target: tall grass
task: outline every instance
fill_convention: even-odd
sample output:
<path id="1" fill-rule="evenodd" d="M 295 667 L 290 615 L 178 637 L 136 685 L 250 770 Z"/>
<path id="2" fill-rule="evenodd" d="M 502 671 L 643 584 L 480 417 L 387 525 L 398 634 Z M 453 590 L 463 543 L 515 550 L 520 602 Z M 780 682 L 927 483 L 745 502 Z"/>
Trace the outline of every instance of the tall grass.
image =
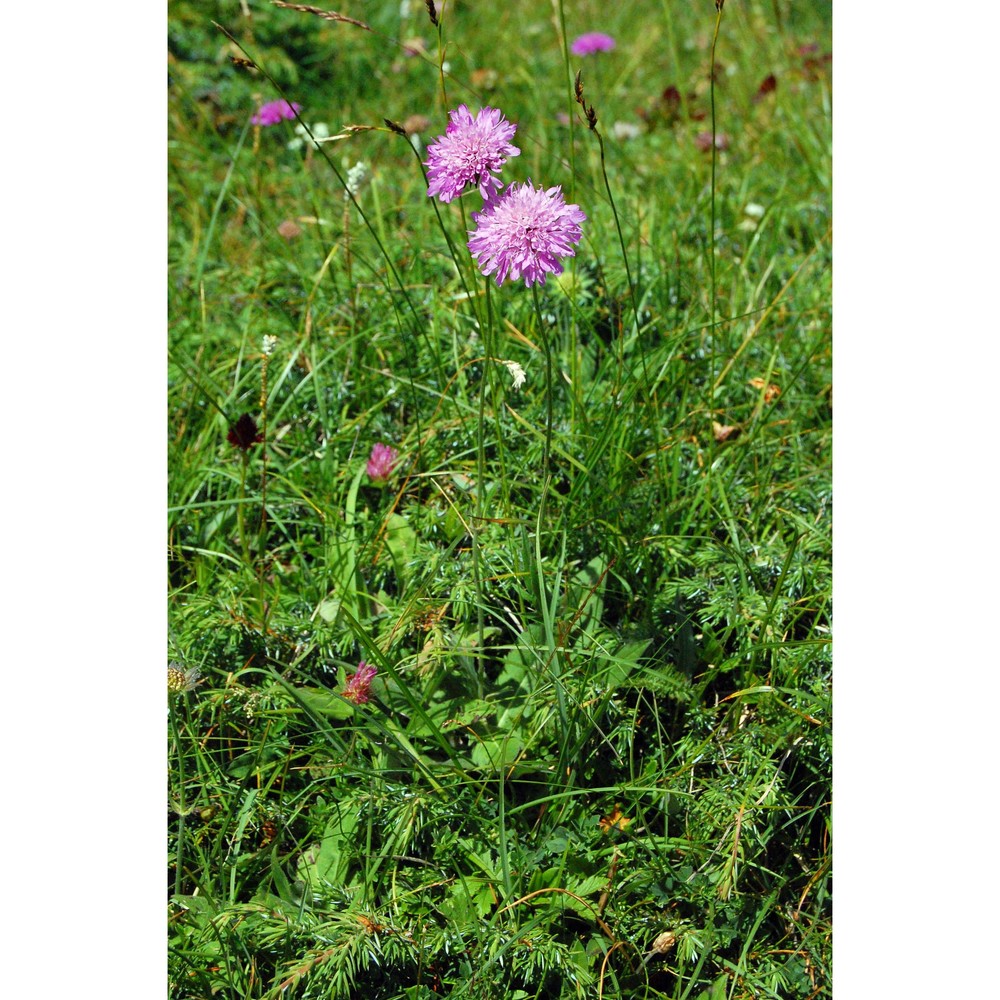
<path id="1" fill-rule="evenodd" d="M 287 8 L 177 2 L 171 9 L 170 658 L 170 991 L 172 997 L 489 996 L 809 997 L 830 995 L 830 407 L 829 8 L 754 3 L 707 10 L 652 4 L 642 19 L 558 0 L 549 8 L 515 1 L 491 12 L 488 32 L 470 5 L 411 3 L 341 10 L 362 25 Z M 426 196 L 425 149 L 461 102 L 500 108 L 516 124 L 521 155 L 504 166 L 504 179 L 559 185 L 588 215 L 578 253 L 540 288 L 483 279 L 466 247 L 475 200 L 439 204 Z M 297 119 L 266 128 L 247 124 L 259 103 L 281 97 L 302 104 Z M 387 484 L 370 479 L 365 462 L 378 441 L 400 452 Z M 568 43 L 590 29 L 614 35 L 615 50 L 576 58 Z M 361 660 L 378 668 L 368 702 L 343 697 Z M 318 138 L 322 121 L 334 138 L 289 149 L 297 123 Z"/>

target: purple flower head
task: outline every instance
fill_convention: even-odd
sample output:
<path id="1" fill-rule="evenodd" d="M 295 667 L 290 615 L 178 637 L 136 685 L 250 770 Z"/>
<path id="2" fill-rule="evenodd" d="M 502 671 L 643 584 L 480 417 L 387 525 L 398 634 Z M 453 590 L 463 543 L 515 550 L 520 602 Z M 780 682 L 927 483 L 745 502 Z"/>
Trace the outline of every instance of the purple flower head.
<path id="1" fill-rule="evenodd" d="M 500 110 L 488 107 L 483 108 L 474 119 L 465 104 L 450 112 L 446 133 L 428 147 L 428 196 L 438 196 L 442 202 L 449 202 L 460 195 L 469 183 L 476 186 L 487 203 L 503 185 L 494 175 L 510 157 L 520 155 L 520 150 L 509 142 L 518 127 L 507 121 Z"/>
<path id="2" fill-rule="evenodd" d="M 301 111 L 301 105 L 283 100 L 278 100 L 263 104 L 251 119 L 251 124 L 261 126 L 270 126 L 278 123 L 283 120 L 293 120 L 297 112 Z"/>
<path id="3" fill-rule="evenodd" d="M 583 34 L 575 39 L 571 46 L 571 52 L 578 56 L 585 56 L 614 49 L 616 45 L 615 39 L 607 34 L 596 32 Z"/>
<path id="4" fill-rule="evenodd" d="M 361 661 L 356 672 L 347 677 L 344 689 L 341 693 L 343 697 L 357 704 L 367 703 L 369 700 L 371 684 L 377 673 L 377 667 Z"/>
<path id="5" fill-rule="evenodd" d="M 366 468 L 367 475 L 374 484 L 382 485 L 387 482 L 392 472 L 398 457 L 397 449 L 385 444 L 377 443 L 373 447 Z"/>
<path id="6" fill-rule="evenodd" d="M 501 196 L 487 203 L 481 212 L 472 214 L 477 227 L 470 235 L 468 246 L 482 273 L 487 276 L 495 273 L 498 287 L 509 277 L 514 280 L 523 277 L 526 285 L 544 284 L 547 273 L 560 274 L 564 269 L 559 259 L 575 255 L 574 247 L 582 239 L 581 223 L 587 220 L 578 205 L 565 203 L 560 186 L 548 189 L 534 188 L 530 179 L 524 184 L 512 183 Z"/>

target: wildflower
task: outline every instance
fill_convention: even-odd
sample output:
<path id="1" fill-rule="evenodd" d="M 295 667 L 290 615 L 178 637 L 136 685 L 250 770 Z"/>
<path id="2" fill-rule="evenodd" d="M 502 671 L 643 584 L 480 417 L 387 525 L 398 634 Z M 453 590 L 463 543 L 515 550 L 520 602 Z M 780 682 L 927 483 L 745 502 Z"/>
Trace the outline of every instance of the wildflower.
<path id="1" fill-rule="evenodd" d="M 262 339 L 262 351 L 264 355 L 268 357 L 272 355 L 277 344 L 278 338 L 273 335 L 264 335 Z"/>
<path id="2" fill-rule="evenodd" d="M 583 34 L 574 40 L 571 46 L 571 52 L 578 56 L 585 56 L 604 51 L 609 51 L 615 48 L 616 43 L 614 38 L 606 34 L 597 32 Z"/>
<path id="3" fill-rule="evenodd" d="M 549 189 L 535 188 L 530 180 L 523 184 L 512 183 L 500 197 L 486 203 L 482 211 L 472 216 L 478 227 L 471 232 L 468 246 L 482 273 L 487 276 L 495 273 L 498 287 L 509 277 L 516 281 L 523 276 L 526 285 L 544 284 L 547 273 L 560 274 L 564 269 L 559 259 L 575 255 L 574 245 L 582 238 L 581 223 L 587 219 L 577 204 L 565 204 L 560 185 Z"/>
<path id="4" fill-rule="evenodd" d="M 619 141 L 628 141 L 639 137 L 641 133 L 641 129 L 637 124 L 623 121 L 616 121 L 612 126 L 612 134 L 615 139 Z"/>
<path id="5" fill-rule="evenodd" d="M 507 121 L 500 110 L 488 107 L 483 108 L 474 119 L 465 104 L 450 112 L 446 133 L 428 147 L 428 196 L 438 196 L 442 202 L 449 202 L 459 196 L 469 183 L 478 187 L 481 195 L 488 202 L 503 185 L 494 175 L 510 157 L 519 155 L 521 150 L 510 143 L 517 126 Z"/>
<path id="6" fill-rule="evenodd" d="M 397 449 L 382 443 L 376 443 L 373 447 L 366 468 L 367 475 L 375 485 L 382 485 L 387 482 L 392 472 L 398 457 Z"/>
<path id="7" fill-rule="evenodd" d="M 371 171 L 365 163 L 361 162 L 357 162 L 347 171 L 346 182 L 345 200 L 350 196 L 356 197 L 367 184 L 371 178 Z"/>
<path id="8" fill-rule="evenodd" d="M 695 144 L 698 149 L 704 152 L 711 150 L 713 144 L 711 131 L 703 131 L 698 133 L 695 139 Z M 728 149 L 730 142 L 730 138 L 728 134 L 724 132 L 718 132 L 715 137 L 715 148 L 721 151 Z"/>
<path id="9" fill-rule="evenodd" d="M 302 229 L 294 220 L 286 219 L 277 226 L 277 233 L 288 242 L 298 237 L 302 234 Z"/>
<path id="10" fill-rule="evenodd" d="M 513 378 L 512 389 L 516 391 L 526 382 L 526 374 L 523 368 L 518 362 L 511 360 L 505 360 L 501 359 L 501 363 L 505 366 Z"/>
<path id="11" fill-rule="evenodd" d="M 283 120 L 292 120 L 301 109 L 301 105 L 283 100 L 279 100 L 266 103 L 260 107 L 258 111 L 251 117 L 251 124 L 259 126 L 270 126 L 278 123 Z"/>
<path id="12" fill-rule="evenodd" d="M 408 117 L 402 124 L 403 131 L 418 154 L 422 151 L 422 141 L 420 133 L 427 129 L 431 124 L 429 119 L 425 116 L 419 114 L 415 114 Z"/>
<path id="13" fill-rule="evenodd" d="M 356 672 L 347 677 L 344 689 L 341 693 L 343 697 L 357 704 L 367 703 L 369 700 L 371 683 L 377 673 L 377 667 L 361 661 Z"/>
<path id="14" fill-rule="evenodd" d="M 414 114 L 409 116 L 403 121 L 402 126 L 407 135 L 412 135 L 426 130 L 431 124 L 430 119 L 421 114 Z"/>
<path id="15" fill-rule="evenodd" d="M 175 694 L 193 690 L 197 683 L 200 673 L 198 668 L 183 669 L 181 665 L 176 663 L 169 663 L 168 668 L 168 694 Z"/>
<path id="16" fill-rule="evenodd" d="M 759 222 L 765 214 L 765 209 L 762 205 L 751 202 L 744 207 L 744 217 L 738 225 L 737 228 L 744 231 L 752 232 L 756 230 Z"/>
<path id="17" fill-rule="evenodd" d="M 323 122 L 317 122 L 308 128 L 302 123 L 297 124 L 294 129 L 295 135 L 287 144 L 287 148 L 294 151 L 302 148 L 307 144 L 313 148 L 318 149 L 321 141 L 328 138 L 330 134 L 328 125 Z M 310 130 L 313 135 L 310 139 Z"/>
<path id="18" fill-rule="evenodd" d="M 228 441 L 235 447 L 247 452 L 254 444 L 263 442 L 264 437 L 258 430 L 256 422 L 250 415 L 245 413 L 230 427 L 227 436 Z"/>

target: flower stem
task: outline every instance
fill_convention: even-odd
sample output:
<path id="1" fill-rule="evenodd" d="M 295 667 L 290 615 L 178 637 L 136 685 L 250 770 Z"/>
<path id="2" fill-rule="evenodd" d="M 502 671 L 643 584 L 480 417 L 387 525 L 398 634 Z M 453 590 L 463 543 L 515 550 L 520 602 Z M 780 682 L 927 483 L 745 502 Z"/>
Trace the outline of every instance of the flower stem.
<path id="1" fill-rule="evenodd" d="M 553 421 L 553 383 L 551 338 L 546 334 L 544 317 L 542 313 L 536 283 L 532 288 L 534 306 L 539 323 L 539 335 L 543 343 L 546 363 L 545 372 L 546 415 L 545 430 L 543 445 L 542 472 L 544 479 L 542 501 L 543 506 L 547 495 L 550 478 L 550 468 L 551 444 Z"/>
<path id="2" fill-rule="evenodd" d="M 267 522 L 266 497 L 267 489 L 267 374 L 269 355 L 264 352 L 261 365 L 261 391 L 260 398 L 261 422 L 261 454 L 262 458 L 261 469 L 261 504 L 258 543 L 258 586 L 262 635 L 266 634 L 268 613 L 265 597 Z"/>
<path id="3" fill-rule="evenodd" d="M 716 137 L 717 131 L 715 93 L 716 49 L 724 3 L 716 0 L 717 17 L 711 46 L 710 71 L 711 142 L 710 241 L 710 374 L 707 383 L 711 392 L 714 388 L 716 360 L 716 214 L 716 182 L 717 154 Z M 714 399 L 711 395 L 708 402 L 710 414 L 713 412 Z"/>

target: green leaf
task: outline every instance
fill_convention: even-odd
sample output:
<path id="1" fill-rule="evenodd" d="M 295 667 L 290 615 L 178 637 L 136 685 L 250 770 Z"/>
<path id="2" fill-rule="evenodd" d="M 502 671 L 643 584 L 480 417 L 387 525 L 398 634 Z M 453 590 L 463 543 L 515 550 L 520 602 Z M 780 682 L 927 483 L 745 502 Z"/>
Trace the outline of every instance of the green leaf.
<path id="1" fill-rule="evenodd" d="M 507 767 L 514 763 L 524 747 L 524 741 L 515 735 L 507 737 L 488 737 L 482 740 L 472 748 L 471 756 L 473 763 L 477 768 L 493 771 L 503 767 Z"/>
<path id="2" fill-rule="evenodd" d="M 385 535 L 385 542 L 392 558 L 397 577 L 403 582 L 409 578 L 412 566 L 417 563 L 417 535 L 404 516 L 394 512 L 388 519 Z"/>
<path id="3" fill-rule="evenodd" d="M 351 717 L 355 711 L 354 706 L 342 698 L 331 689 L 316 687 L 301 687 L 295 686 L 294 691 L 308 710 L 317 715 L 337 719 L 346 719 Z"/>
<path id="4" fill-rule="evenodd" d="M 335 805 L 331 815 L 327 822 L 319 848 L 311 867 L 311 873 L 316 879 L 337 886 L 345 885 L 350 862 L 356 851 L 357 828 L 359 823 L 357 811 L 352 804 Z"/>

